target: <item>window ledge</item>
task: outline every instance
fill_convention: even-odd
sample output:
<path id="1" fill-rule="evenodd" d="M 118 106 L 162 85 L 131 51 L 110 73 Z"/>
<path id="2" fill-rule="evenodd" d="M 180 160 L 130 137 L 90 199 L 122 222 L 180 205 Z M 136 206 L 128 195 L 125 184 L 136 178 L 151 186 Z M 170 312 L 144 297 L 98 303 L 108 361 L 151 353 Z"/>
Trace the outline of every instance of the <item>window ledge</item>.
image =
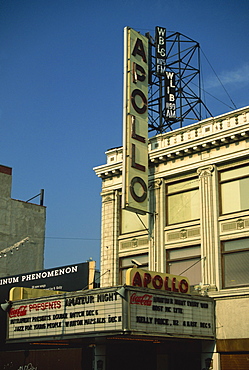
<path id="1" fill-rule="evenodd" d="M 195 225 L 200 226 L 200 219 L 196 219 L 196 220 L 184 222 L 185 223 L 178 223 L 170 225 L 168 225 L 163 229 L 166 231 L 168 231 L 178 229 L 183 229 L 188 227 L 197 226 Z"/>
<path id="2" fill-rule="evenodd" d="M 219 215 L 218 221 L 222 221 L 226 220 L 235 219 L 247 216 L 249 216 L 249 210 L 245 210 L 247 211 L 241 211 L 233 213 L 228 214 L 220 216 Z"/>
<path id="3" fill-rule="evenodd" d="M 249 297 L 249 285 L 248 287 L 244 287 L 238 288 L 240 287 L 229 288 L 223 289 L 219 291 L 209 292 L 209 296 L 216 299 L 224 299 L 229 297 L 229 299 L 234 298 L 239 298 L 243 296 L 243 297 L 248 295 Z"/>

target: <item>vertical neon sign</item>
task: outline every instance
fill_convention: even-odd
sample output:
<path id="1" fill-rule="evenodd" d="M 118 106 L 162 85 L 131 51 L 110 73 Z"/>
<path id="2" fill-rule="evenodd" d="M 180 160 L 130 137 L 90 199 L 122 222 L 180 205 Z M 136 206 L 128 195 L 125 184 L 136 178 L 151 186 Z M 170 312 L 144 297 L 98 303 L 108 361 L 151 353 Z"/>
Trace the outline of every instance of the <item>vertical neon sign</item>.
<path id="1" fill-rule="evenodd" d="M 130 28 L 126 27 L 124 31 L 124 100 L 123 123 L 123 173 L 122 206 L 123 208 L 137 213 L 144 214 L 148 212 L 148 39 L 137 32 Z"/>

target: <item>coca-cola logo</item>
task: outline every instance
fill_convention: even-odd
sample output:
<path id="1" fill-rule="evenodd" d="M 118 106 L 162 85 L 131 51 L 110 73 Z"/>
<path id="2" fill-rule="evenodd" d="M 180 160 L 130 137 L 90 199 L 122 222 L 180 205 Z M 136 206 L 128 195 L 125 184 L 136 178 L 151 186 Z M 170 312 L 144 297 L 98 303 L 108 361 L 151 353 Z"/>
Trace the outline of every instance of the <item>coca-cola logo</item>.
<path id="1" fill-rule="evenodd" d="M 135 304 L 140 305 L 151 306 L 152 304 L 152 295 L 146 294 L 139 296 L 135 293 L 133 293 L 130 298 L 130 304 Z"/>
<path id="2" fill-rule="evenodd" d="M 25 316 L 27 313 L 27 305 L 20 306 L 18 309 L 12 308 L 11 308 L 9 313 L 9 317 L 16 317 Z"/>
<path id="3" fill-rule="evenodd" d="M 37 367 L 33 366 L 32 363 L 27 364 L 29 365 L 23 365 L 19 366 L 18 370 L 37 370 Z"/>

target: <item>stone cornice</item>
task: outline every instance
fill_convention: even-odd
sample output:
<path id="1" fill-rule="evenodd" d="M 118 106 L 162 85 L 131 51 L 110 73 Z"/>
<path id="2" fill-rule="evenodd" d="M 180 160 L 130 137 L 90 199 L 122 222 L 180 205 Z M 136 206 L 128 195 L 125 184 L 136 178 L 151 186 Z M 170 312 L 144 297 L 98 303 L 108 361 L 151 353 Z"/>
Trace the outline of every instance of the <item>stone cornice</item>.
<path id="1" fill-rule="evenodd" d="M 214 118 L 210 118 L 174 131 L 156 136 L 150 139 L 150 162 L 155 164 L 176 158 L 182 157 L 187 155 L 209 150 L 213 148 L 229 144 L 234 142 L 243 140 L 249 136 L 249 107 L 243 108 Z"/>
<path id="2" fill-rule="evenodd" d="M 249 106 L 213 118 L 209 118 L 194 124 L 163 134 L 157 135 L 149 139 L 149 157 L 150 167 L 168 161 L 187 156 L 209 151 L 214 148 L 223 146 L 249 138 Z M 122 161 L 119 161 L 122 156 L 122 147 L 106 151 L 108 163 L 94 168 L 96 175 L 102 179 L 115 176 L 122 174 Z M 119 156 L 119 160 L 112 163 L 110 163 L 110 158 L 113 158 L 114 153 Z"/>
<path id="3" fill-rule="evenodd" d="M 149 156 L 150 162 L 155 164 L 169 160 L 186 156 L 200 152 L 206 151 L 216 147 L 220 147 L 235 142 L 241 141 L 249 137 L 249 123 L 245 126 L 240 131 L 234 130 L 218 135 L 212 135 L 208 138 L 204 137 L 193 140 L 186 143 L 179 144 L 169 147 L 165 147 L 159 150 L 150 151 Z"/>
<path id="4" fill-rule="evenodd" d="M 103 178 L 111 177 L 120 175 L 122 172 L 122 162 L 118 162 L 111 165 L 110 164 L 106 164 L 98 167 L 96 167 L 93 169 L 98 177 Z"/>

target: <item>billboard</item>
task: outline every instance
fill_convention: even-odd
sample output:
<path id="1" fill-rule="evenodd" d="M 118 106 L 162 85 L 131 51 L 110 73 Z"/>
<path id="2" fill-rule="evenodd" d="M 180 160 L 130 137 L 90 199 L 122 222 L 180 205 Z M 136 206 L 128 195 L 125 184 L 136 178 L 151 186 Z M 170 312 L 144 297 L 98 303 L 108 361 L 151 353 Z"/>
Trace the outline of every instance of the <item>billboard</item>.
<path id="1" fill-rule="evenodd" d="M 145 215 L 148 211 L 148 39 L 131 28 L 126 27 L 124 31 L 124 100 L 123 123 L 123 169 L 122 208 L 131 211 Z"/>
<path id="2" fill-rule="evenodd" d="M 10 289 L 14 287 L 23 287 L 41 289 L 69 291 L 76 291 L 82 289 L 88 289 L 90 284 L 94 282 L 95 261 L 91 261 L 82 263 L 38 271 L 25 273 L 19 275 L 3 277 L 0 278 L 0 296 L 1 302 L 8 299 Z"/>

